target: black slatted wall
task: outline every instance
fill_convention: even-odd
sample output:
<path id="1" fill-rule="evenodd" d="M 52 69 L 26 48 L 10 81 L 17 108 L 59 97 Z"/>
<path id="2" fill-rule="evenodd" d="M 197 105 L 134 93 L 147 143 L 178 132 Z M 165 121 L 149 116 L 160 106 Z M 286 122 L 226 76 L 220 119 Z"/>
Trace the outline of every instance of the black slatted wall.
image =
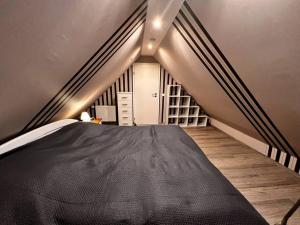
<path id="1" fill-rule="evenodd" d="M 130 66 L 107 90 L 102 93 L 99 97 L 87 110 L 92 118 L 96 116 L 95 107 L 95 106 L 100 105 L 111 105 L 115 106 L 116 105 L 117 97 L 117 92 L 133 92 L 133 66 Z M 165 103 L 165 97 L 164 97 L 167 86 L 167 85 L 174 84 L 178 84 L 172 76 L 161 66 L 160 67 L 160 91 L 159 95 L 160 99 L 160 103 L 159 122 L 163 124 L 163 120 L 165 109 L 164 110 Z M 192 98 L 191 99 L 191 104 L 193 105 L 197 105 L 196 101 Z M 184 95 L 188 95 L 188 93 L 187 93 L 183 90 L 184 91 Z"/>

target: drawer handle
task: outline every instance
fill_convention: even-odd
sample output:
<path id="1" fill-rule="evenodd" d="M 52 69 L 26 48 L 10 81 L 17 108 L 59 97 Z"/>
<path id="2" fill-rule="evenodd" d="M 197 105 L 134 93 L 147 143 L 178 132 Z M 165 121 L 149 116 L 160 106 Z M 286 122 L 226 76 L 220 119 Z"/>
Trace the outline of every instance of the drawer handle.
<path id="1" fill-rule="evenodd" d="M 127 97 L 120 97 L 123 99 L 127 99 Z"/>
<path id="2" fill-rule="evenodd" d="M 128 116 L 123 116 L 123 118 L 128 118 Z"/>
<path id="3" fill-rule="evenodd" d="M 128 110 L 122 110 L 122 112 L 128 112 Z"/>
<path id="4" fill-rule="evenodd" d="M 127 104 L 121 104 L 124 106 L 129 105 Z"/>
<path id="5" fill-rule="evenodd" d="M 124 125 L 128 125 L 128 123 L 123 123 Z"/>

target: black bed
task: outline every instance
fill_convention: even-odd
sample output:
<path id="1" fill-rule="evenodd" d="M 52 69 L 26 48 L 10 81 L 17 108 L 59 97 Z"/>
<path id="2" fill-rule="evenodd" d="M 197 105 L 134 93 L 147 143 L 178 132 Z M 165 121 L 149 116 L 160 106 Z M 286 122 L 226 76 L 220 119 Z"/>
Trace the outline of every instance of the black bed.
<path id="1" fill-rule="evenodd" d="M 208 160 L 204 154 L 188 135 L 178 126 L 160 126 L 126 127 L 99 125 L 78 122 L 66 126 L 54 133 L 20 148 L 0 158 L 0 225 L 6 225 L 19 224 L 23 225 L 30 224 L 96 225 L 101 224 L 186 224 L 218 225 L 222 224 L 243 225 L 258 225 L 267 223 L 248 202 Z"/>

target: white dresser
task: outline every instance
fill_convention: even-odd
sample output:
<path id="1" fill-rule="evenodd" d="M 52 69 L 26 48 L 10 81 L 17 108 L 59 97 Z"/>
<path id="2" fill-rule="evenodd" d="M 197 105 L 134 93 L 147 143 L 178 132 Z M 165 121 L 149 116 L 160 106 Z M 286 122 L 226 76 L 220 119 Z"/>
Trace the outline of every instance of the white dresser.
<path id="1" fill-rule="evenodd" d="M 119 92 L 117 93 L 118 109 L 118 113 L 119 125 L 122 126 L 132 126 L 133 124 L 133 119 L 132 100 L 132 92 Z"/>

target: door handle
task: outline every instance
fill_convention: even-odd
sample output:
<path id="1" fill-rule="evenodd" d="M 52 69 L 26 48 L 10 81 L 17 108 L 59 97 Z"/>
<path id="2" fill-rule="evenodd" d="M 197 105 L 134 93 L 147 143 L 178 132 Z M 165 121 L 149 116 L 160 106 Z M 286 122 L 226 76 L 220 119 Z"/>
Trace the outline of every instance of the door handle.
<path id="1" fill-rule="evenodd" d="M 157 93 L 153 93 L 152 96 L 153 97 L 157 97 Z"/>

